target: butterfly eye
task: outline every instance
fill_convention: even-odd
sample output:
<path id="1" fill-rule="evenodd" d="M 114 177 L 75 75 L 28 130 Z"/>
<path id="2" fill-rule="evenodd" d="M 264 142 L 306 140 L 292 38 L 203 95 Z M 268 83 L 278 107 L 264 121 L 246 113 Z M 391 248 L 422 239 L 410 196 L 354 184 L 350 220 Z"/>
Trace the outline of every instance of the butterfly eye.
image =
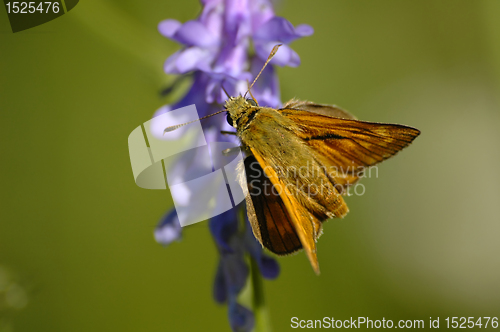
<path id="1" fill-rule="evenodd" d="M 232 126 L 233 127 L 234 127 L 233 125 L 233 121 L 231 117 L 229 112 L 227 112 L 226 121 L 227 119 L 228 124 Z"/>
<path id="2" fill-rule="evenodd" d="M 254 100 L 249 98 L 250 99 L 246 99 L 247 102 L 252 106 L 257 106 L 257 104 Z"/>

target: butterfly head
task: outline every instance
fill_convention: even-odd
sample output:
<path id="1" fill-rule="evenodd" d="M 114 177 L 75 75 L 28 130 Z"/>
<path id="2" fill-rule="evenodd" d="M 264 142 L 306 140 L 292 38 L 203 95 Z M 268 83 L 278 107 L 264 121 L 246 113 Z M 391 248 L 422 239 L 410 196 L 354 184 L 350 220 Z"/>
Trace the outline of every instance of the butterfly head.
<path id="1" fill-rule="evenodd" d="M 238 119 L 242 117 L 246 113 L 253 107 L 258 107 L 257 103 L 252 99 L 246 99 L 241 96 L 236 97 L 229 97 L 226 101 L 224 107 L 227 112 L 227 122 L 232 126 L 237 129 L 237 125 Z"/>

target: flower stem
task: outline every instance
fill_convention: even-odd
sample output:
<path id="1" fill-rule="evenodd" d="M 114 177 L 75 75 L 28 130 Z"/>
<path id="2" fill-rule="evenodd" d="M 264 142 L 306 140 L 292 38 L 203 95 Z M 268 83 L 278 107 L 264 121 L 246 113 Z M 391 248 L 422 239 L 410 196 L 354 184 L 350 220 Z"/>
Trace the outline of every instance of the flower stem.
<path id="1" fill-rule="evenodd" d="M 253 299 L 252 303 L 255 320 L 255 332 L 272 332 L 271 321 L 269 311 L 265 303 L 263 281 L 261 274 L 260 274 L 258 265 L 255 259 L 251 258 L 250 261 L 251 278 L 253 293 Z"/>

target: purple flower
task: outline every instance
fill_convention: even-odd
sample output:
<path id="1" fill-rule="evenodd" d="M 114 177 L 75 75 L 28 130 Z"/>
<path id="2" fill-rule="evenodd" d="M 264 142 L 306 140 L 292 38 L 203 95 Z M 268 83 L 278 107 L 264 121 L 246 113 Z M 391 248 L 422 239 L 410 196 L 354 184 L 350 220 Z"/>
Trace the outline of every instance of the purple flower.
<path id="1" fill-rule="evenodd" d="M 284 18 L 275 16 L 270 0 L 201 0 L 203 7 L 201 14 L 197 19 L 182 23 L 172 19 L 162 21 L 158 27 L 160 33 L 166 37 L 181 44 L 183 48 L 169 57 L 164 64 L 164 69 L 167 74 L 192 75 L 193 81 L 191 88 L 181 100 L 173 105 L 162 107 L 154 116 L 195 103 L 200 118 L 220 110 L 226 98 L 223 88 L 232 96 L 245 93 L 249 84 L 261 69 L 271 50 L 277 44 L 283 44 L 252 89 L 252 93 L 261 106 L 280 107 L 281 103 L 278 79 L 273 65 L 286 66 L 296 66 L 300 64 L 300 57 L 287 44 L 299 38 L 311 35 L 314 29 L 307 25 L 294 26 Z M 246 308 L 237 302 L 237 297 L 248 279 L 249 269 L 244 256 L 249 255 L 256 261 L 262 276 L 269 279 L 277 278 L 279 271 L 279 267 L 276 261 L 262 252 L 262 247 L 255 238 L 247 220 L 244 232 L 238 222 L 238 211 L 242 208 L 243 203 L 236 208 L 210 219 L 210 229 L 220 254 L 220 259 L 214 285 L 214 299 L 221 303 L 227 302 L 229 319 L 233 331 L 250 331 L 254 324 L 254 318 L 250 308 Z M 234 129 L 226 123 L 224 115 L 207 118 L 201 122 L 207 142 L 236 142 L 235 136 L 221 135 L 220 130 L 233 131 Z M 155 237 L 159 243 L 168 244 L 182 235 L 175 214 L 169 213 L 162 221 L 155 232 Z M 180 158 L 172 167 L 186 170 L 197 169 L 198 158 Z M 163 139 L 163 130 L 169 125 L 153 119 L 150 131 L 159 138 Z M 184 129 L 180 127 L 178 135 L 182 135 Z"/>
<path id="2" fill-rule="evenodd" d="M 225 213 L 211 219 L 209 224 L 211 232 L 216 242 L 220 255 L 220 259 L 214 283 L 214 297 L 217 302 L 222 303 L 228 302 L 228 312 L 231 328 L 235 331 L 250 331 L 253 327 L 254 320 L 253 313 L 247 308 L 237 302 L 237 297 L 245 285 L 249 275 L 249 269 L 245 261 L 245 255 L 248 253 L 257 263 L 262 276 L 267 279 L 275 279 L 279 274 L 279 266 L 276 261 L 262 252 L 261 246 L 254 237 L 249 223 L 247 218 L 244 232 L 239 232 L 237 218 L 238 209 L 233 209 Z"/>
<path id="3" fill-rule="evenodd" d="M 199 18 L 182 24 L 175 20 L 170 19 L 160 22 L 158 29 L 165 36 L 184 45 L 184 48 L 174 54 L 166 60 L 164 68 L 166 73 L 173 74 L 184 74 L 195 71 L 200 71 L 209 75 L 208 89 L 203 94 L 207 103 L 211 105 L 215 100 L 219 104 L 223 103 L 226 97 L 219 87 L 222 82 L 228 92 L 244 93 L 247 87 L 246 82 L 256 76 L 252 74 L 255 67 L 250 64 L 258 57 L 262 62 L 254 61 L 261 64 L 266 60 L 272 48 L 277 44 L 284 44 L 271 62 L 280 66 L 296 66 L 300 64 L 300 59 L 296 52 L 286 45 L 298 38 L 313 34 L 313 29 L 307 25 L 300 25 L 294 28 L 292 24 L 285 19 L 274 15 L 270 1 L 266 0 L 208 0 L 203 2 L 204 7 Z M 255 91 L 254 95 L 261 105 L 275 107 L 280 106 L 279 97 L 279 89 L 275 89 L 266 92 L 273 95 L 269 98 L 274 104 L 264 104 L 259 91 Z M 254 44 L 256 55 L 249 56 L 250 41 Z M 274 74 L 261 79 L 261 85 L 265 85 Z"/>
<path id="4" fill-rule="evenodd" d="M 175 210 L 172 210 L 165 215 L 157 226 L 154 232 L 154 236 L 156 241 L 164 246 L 168 245 L 174 241 L 180 240 L 181 236 L 181 226 L 177 217 Z"/>

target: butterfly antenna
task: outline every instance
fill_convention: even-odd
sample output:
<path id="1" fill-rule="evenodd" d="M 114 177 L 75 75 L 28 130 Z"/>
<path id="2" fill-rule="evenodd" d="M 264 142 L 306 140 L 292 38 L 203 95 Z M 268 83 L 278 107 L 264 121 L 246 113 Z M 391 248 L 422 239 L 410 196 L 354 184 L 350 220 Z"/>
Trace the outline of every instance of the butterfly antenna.
<path id="1" fill-rule="evenodd" d="M 257 105 L 258 107 L 258 103 L 257 101 L 253 95 L 250 89 L 250 84 L 248 80 L 247 81 L 247 86 L 249 87 L 247 91 L 244 96 L 244 98 L 246 98 L 246 94 L 249 93 L 252 98 Z"/>
<path id="2" fill-rule="evenodd" d="M 163 134 L 173 131 L 181 127 L 207 118 L 221 113 L 226 111 L 225 109 L 214 113 L 200 118 L 196 120 L 190 121 L 186 123 L 176 125 L 165 128 Z"/>
<path id="3" fill-rule="evenodd" d="M 230 98 L 230 96 L 221 83 L 221 87 L 225 94 L 226 94 L 227 98 Z"/>
<path id="4" fill-rule="evenodd" d="M 247 91 L 248 92 L 250 92 L 250 90 L 253 86 L 257 80 L 260 76 L 267 65 L 271 60 L 274 56 L 278 50 L 279 47 L 283 45 L 281 44 L 279 44 L 274 46 L 262 68 L 252 83 L 249 87 Z M 246 97 L 246 92 L 245 95 Z"/>

